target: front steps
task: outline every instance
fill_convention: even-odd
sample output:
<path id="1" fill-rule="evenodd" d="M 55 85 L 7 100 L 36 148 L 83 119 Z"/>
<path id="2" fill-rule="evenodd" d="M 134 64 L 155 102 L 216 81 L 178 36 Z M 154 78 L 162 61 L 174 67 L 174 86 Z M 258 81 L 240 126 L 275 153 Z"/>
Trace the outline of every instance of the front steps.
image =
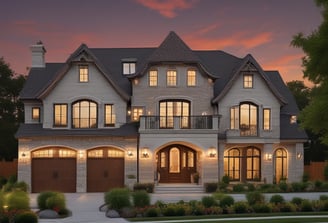
<path id="1" fill-rule="evenodd" d="M 161 183 L 157 185 L 155 185 L 154 192 L 156 194 L 200 194 L 204 193 L 204 188 L 202 185 L 194 184 L 187 184 L 175 183 L 171 183 L 163 184 L 165 183 Z"/>

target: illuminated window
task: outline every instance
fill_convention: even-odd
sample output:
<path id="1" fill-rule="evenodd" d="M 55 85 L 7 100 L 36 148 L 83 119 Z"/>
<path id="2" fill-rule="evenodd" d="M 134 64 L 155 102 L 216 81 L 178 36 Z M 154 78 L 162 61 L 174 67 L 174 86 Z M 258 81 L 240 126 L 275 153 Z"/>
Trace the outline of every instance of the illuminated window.
<path id="1" fill-rule="evenodd" d="M 87 82 L 89 81 L 89 77 L 88 66 L 86 65 L 80 65 L 79 68 L 79 81 L 82 82 Z"/>
<path id="2" fill-rule="evenodd" d="M 69 149 L 59 149 L 59 157 L 64 158 L 72 158 L 76 157 L 76 151 Z"/>
<path id="3" fill-rule="evenodd" d="M 177 74 L 175 70 L 168 70 L 167 73 L 167 86 L 176 86 L 177 84 Z"/>
<path id="4" fill-rule="evenodd" d="M 124 152 L 120 150 L 111 148 L 112 149 L 108 149 L 107 151 L 108 155 L 108 157 L 124 157 Z"/>
<path id="5" fill-rule="evenodd" d="M 257 134 L 257 110 L 258 110 L 257 106 L 251 103 L 242 103 L 240 106 L 240 130 L 241 136 L 256 136 Z"/>
<path id="6" fill-rule="evenodd" d="M 196 86 L 196 71 L 194 70 L 188 70 L 187 73 L 187 86 Z"/>
<path id="7" fill-rule="evenodd" d="M 170 161 L 170 165 L 169 170 L 170 173 L 179 173 L 180 171 L 180 150 L 178 148 L 174 147 L 175 148 L 170 149 L 169 157 Z"/>
<path id="8" fill-rule="evenodd" d="M 160 128 L 173 128 L 174 126 L 174 116 L 181 117 L 180 120 L 180 127 L 183 128 L 188 128 L 189 124 L 190 108 L 190 103 L 187 101 L 172 100 L 172 101 L 168 100 L 166 101 L 161 101 L 159 107 L 160 105 Z"/>
<path id="9" fill-rule="evenodd" d="M 110 104 L 106 104 L 105 107 L 105 126 L 107 126 L 111 127 L 115 126 L 116 118 L 114 109 L 114 105 Z"/>
<path id="10" fill-rule="evenodd" d="M 38 121 L 39 123 L 40 119 L 40 108 L 38 107 L 33 107 L 32 110 L 32 120 Z"/>
<path id="11" fill-rule="evenodd" d="M 195 167 L 195 159 L 194 152 L 189 151 L 188 154 L 188 161 L 187 159 L 188 163 L 188 167 Z"/>
<path id="12" fill-rule="evenodd" d="M 72 109 L 72 127 L 75 128 L 97 128 L 97 104 L 94 102 L 86 100 L 82 100 L 84 101 L 79 101 L 73 104 Z"/>
<path id="13" fill-rule="evenodd" d="M 166 153 L 165 152 L 161 152 L 160 155 L 160 166 L 161 168 L 165 168 L 166 166 Z"/>
<path id="14" fill-rule="evenodd" d="M 136 71 L 136 63 L 134 62 L 123 62 L 123 74 L 125 75 L 134 74 Z"/>
<path id="15" fill-rule="evenodd" d="M 237 149 L 232 149 L 228 151 L 227 151 L 225 156 L 224 157 L 224 174 L 227 176 L 229 176 L 230 180 L 240 180 L 240 151 Z"/>
<path id="16" fill-rule="evenodd" d="M 244 88 L 253 88 L 253 75 L 249 74 L 245 74 L 243 78 L 243 84 Z"/>
<path id="17" fill-rule="evenodd" d="M 132 110 L 132 121 L 139 121 L 141 115 L 142 116 L 144 113 L 144 109 L 141 107 L 134 107 Z"/>
<path id="18" fill-rule="evenodd" d="M 67 104 L 54 104 L 54 126 L 59 127 L 59 126 L 64 127 L 62 126 L 67 126 Z"/>
<path id="19" fill-rule="evenodd" d="M 149 72 L 149 86 L 157 86 L 158 84 L 158 75 L 157 70 L 152 70 L 150 71 Z"/>
<path id="20" fill-rule="evenodd" d="M 287 178 L 287 153 L 285 149 L 280 148 L 276 150 L 274 154 L 274 166 L 275 174 L 274 179 L 275 183 L 279 183 L 282 180 L 286 180 Z"/>
<path id="21" fill-rule="evenodd" d="M 54 150 L 52 149 L 42 149 L 32 152 L 32 157 L 35 158 L 49 158 L 54 157 Z"/>
<path id="22" fill-rule="evenodd" d="M 239 106 L 235 106 L 230 108 L 230 129 L 238 129 L 239 127 Z"/>
<path id="23" fill-rule="evenodd" d="M 267 108 L 264 108 L 263 111 L 263 129 L 266 130 L 270 130 L 271 128 L 271 109 Z"/>
<path id="24" fill-rule="evenodd" d="M 88 151 L 88 157 L 91 158 L 100 158 L 104 156 L 103 149 L 94 149 L 90 151 Z"/>
<path id="25" fill-rule="evenodd" d="M 246 179 L 249 180 L 257 181 L 260 180 L 260 150 L 256 148 L 247 148 L 246 153 L 246 171 L 247 169 L 246 175 Z"/>

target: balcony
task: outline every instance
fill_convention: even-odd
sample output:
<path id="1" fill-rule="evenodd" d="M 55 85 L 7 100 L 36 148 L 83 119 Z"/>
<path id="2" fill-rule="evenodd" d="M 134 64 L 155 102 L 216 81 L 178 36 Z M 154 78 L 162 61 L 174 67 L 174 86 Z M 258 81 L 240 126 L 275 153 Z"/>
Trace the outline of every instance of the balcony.
<path id="1" fill-rule="evenodd" d="M 218 130 L 219 126 L 219 120 L 220 120 L 219 116 L 140 116 L 140 126 L 139 131 L 156 130 L 210 130 Z"/>

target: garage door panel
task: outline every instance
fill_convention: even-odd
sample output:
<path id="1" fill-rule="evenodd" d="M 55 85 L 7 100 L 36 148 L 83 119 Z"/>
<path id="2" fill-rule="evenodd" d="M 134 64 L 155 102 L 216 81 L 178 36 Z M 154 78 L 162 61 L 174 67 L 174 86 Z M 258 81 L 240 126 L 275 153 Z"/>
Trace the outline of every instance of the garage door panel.
<path id="1" fill-rule="evenodd" d="M 32 192 L 41 192 L 47 190 L 54 190 L 64 192 L 76 192 L 76 158 L 34 158 L 32 161 Z"/>

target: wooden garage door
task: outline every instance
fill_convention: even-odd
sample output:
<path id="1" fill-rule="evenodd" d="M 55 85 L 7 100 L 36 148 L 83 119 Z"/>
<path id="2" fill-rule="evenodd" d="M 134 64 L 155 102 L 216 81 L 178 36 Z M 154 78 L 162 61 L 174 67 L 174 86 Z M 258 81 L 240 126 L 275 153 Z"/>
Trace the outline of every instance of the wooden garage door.
<path id="1" fill-rule="evenodd" d="M 76 192 L 76 152 L 72 150 L 68 149 L 48 148 L 50 149 L 46 149 L 38 150 L 32 153 L 32 192 L 40 192 L 48 190 L 53 190 L 63 192 Z"/>
<path id="2" fill-rule="evenodd" d="M 87 170 L 87 192 L 104 192 L 114 188 L 120 187 L 124 187 L 124 152 L 113 148 L 99 148 L 88 151 Z"/>

